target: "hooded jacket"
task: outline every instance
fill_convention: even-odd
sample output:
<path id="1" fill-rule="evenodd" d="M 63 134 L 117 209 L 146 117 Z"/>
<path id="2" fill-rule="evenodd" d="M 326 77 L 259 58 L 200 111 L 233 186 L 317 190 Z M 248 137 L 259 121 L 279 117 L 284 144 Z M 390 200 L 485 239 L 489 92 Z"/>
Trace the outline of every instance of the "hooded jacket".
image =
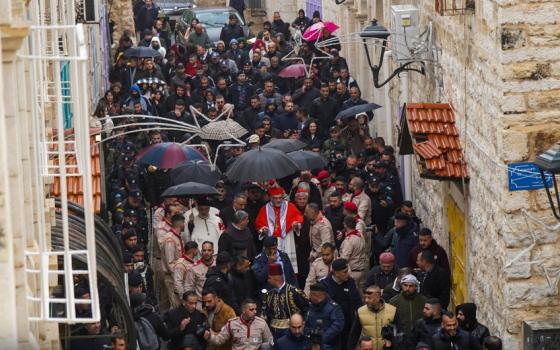
<path id="1" fill-rule="evenodd" d="M 467 332 L 457 328 L 457 332 L 455 336 L 451 337 L 441 329 L 432 337 L 432 345 L 431 349 L 436 350 L 480 350 L 483 348 L 481 346 L 472 335 Z"/>
<path id="2" fill-rule="evenodd" d="M 465 303 L 457 306 L 456 309 L 457 314 L 460 310 L 465 315 L 465 320 L 460 323 L 460 328 L 468 332 L 481 344 L 483 343 L 483 339 L 491 335 L 487 327 L 481 324 L 477 321 L 476 314 L 477 309 L 476 304 L 472 303 Z"/>
<path id="3" fill-rule="evenodd" d="M 209 289 L 213 289 L 217 292 L 218 296 L 225 303 L 231 307 L 239 314 L 240 308 L 235 299 L 230 286 L 230 279 L 228 275 L 222 272 L 218 266 L 212 266 L 208 271 L 206 275 L 206 280 L 204 285 L 203 290 Z"/>

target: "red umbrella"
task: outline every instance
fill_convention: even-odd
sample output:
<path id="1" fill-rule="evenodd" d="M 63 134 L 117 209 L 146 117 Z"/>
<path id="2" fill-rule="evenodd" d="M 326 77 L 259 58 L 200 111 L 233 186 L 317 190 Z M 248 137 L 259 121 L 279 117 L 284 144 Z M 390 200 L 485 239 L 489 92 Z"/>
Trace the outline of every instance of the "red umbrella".
<path id="1" fill-rule="evenodd" d="M 206 160 L 206 158 L 194 147 L 172 142 L 161 143 L 155 144 L 146 148 L 139 153 L 136 158 L 139 163 L 155 166 L 162 169 L 170 169 L 174 168 L 180 163 L 191 160 Z"/>
<path id="2" fill-rule="evenodd" d="M 306 65 L 304 64 L 292 64 L 281 70 L 278 74 L 279 77 L 284 78 L 296 78 L 305 76 L 307 74 L 306 69 Z"/>
<path id="3" fill-rule="evenodd" d="M 303 34 L 303 38 L 307 41 L 314 41 L 319 39 L 323 37 L 323 31 L 328 31 L 326 32 L 332 33 L 340 27 L 334 23 L 330 21 L 326 21 L 324 22 L 318 22 L 309 27 Z"/>

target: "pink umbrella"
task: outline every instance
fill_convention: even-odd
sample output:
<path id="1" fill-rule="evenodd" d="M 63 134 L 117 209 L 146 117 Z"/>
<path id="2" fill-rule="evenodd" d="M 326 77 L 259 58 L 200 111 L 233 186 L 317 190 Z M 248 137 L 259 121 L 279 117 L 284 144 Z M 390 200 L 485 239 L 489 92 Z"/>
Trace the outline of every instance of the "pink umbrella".
<path id="1" fill-rule="evenodd" d="M 329 31 L 327 32 L 332 33 L 341 27 L 330 21 L 326 21 L 324 22 L 318 22 L 309 27 L 303 34 L 303 38 L 307 41 L 313 41 L 317 40 L 321 38 L 324 30 Z"/>
<path id="2" fill-rule="evenodd" d="M 284 78 L 295 78 L 305 76 L 307 73 L 305 64 L 292 64 L 281 70 L 278 74 L 279 77 Z"/>

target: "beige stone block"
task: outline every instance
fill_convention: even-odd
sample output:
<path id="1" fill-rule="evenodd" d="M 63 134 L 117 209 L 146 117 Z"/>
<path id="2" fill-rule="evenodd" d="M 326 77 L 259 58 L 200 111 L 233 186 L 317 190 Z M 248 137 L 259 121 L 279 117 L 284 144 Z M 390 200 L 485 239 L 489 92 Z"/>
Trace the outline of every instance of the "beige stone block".
<path id="1" fill-rule="evenodd" d="M 502 107 L 502 111 L 506 114 L 521 113 L 525 112 L 527 108 L 524 95 L 519 94 L 506 94 L 503 99 L 501 109 Z"/>
<path id="2" fill-rule="evenodd" d="M 553 89 L 555 90 L 533 92 L 528 94 L 528 107 L 533 110 L 543 110 L 560 109 L 560 89 Z"/>
<path id="3" fill-rule="evenodd" d="M 501 7 L 498 10 L 499 23 L 509 23 L 516 24 L 514 23 L 535 24 L 554 24 L 560 16 L 560 8 L 557 4 L 557 2 L 550 2 L 546 3 L 521 3 L 515 6 Z"/>
<path id="4" fill-rule="evenodd" d="M 502 159 L 508 163 L 521 161 L 526 160 L 529 154 L 528 143 L 528 134 L 524 132 L 520 131 L 512 130 L 503 130 L 502 133 Z"/>
<path id="5" fill-rule="evenodd" d="M 505 274 L 508 279 L 526 279 L 531 277 L 531 265 L 527 263 L 529 262 L 531 256 L 530 252 L 523 254 L 523 249 L 511 249 L 506 252 L 506 265 L 511 262 L 510 267 L 506 266 L 504 269 Z"/>
<path id="6" fill-rule="evenodd" d="M 504 72 L 502 78 L 505 79 L 534 79 L 535 75 L 538 74 L 538 68 L 544 64 L 536 61 L 527 61 L 523 62 L 518 62 L 504 65 Z"/>
<path id="7" fill-rule="evenodd" d="M 560 305 L 560 299 L 554 296 L 556 295 L 555 286 L 549 285 L 545 278 L 533 278 L 529 280 L 521 282 L 519 281 L 510 281 L 506 286 L 504 292 L 505 302 L 506 306 L 514 309 L 526 307 L 530 306 L 534 307 L 539 306 L 555 306 Z"/>

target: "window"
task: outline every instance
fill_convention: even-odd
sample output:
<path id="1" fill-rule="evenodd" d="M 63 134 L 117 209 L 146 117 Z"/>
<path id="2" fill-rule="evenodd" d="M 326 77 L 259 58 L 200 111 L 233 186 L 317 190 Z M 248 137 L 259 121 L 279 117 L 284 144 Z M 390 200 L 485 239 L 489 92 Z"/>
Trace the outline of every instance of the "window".
<path id="1" fill-rule="evenodd" d="M 465 14 L 473 13 L 475 9 L 475 0 L 435 0 L 435 6 L 436 12 L 443 16 L 451 16 Z"/>
<path id="2" fill-rule="evenodd" d="M 203 24 L 207 27 L 212 28 L 220 28 L 229 22 L 229 17 L 231 14 L 235 14 L 237 18 L 240 25 L 245 25 L 240 17 L 236 12 L 224 11 L 219 11 L 211 12 L 207 12 L 200 12 L 196 13 L 196 18 Z"/>

